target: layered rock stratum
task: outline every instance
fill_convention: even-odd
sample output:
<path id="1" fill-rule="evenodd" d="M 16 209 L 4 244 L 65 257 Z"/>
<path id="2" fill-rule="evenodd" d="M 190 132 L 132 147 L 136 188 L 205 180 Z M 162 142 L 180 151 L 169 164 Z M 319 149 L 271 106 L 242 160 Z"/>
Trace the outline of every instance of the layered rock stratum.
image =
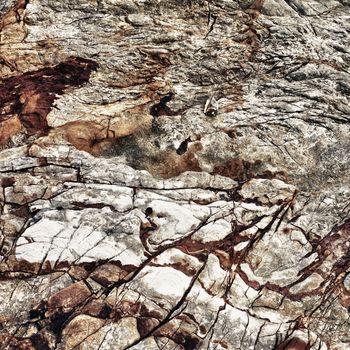
<path id="1" fill-rule="evenodd" d="M 0 313 L 0 349 L 159 350 L 183 349 L 230 350 L 350 350 L 350 139 L 350 2 L 346 0 L 95 0 L 2 0 L 0 4 Z"/>

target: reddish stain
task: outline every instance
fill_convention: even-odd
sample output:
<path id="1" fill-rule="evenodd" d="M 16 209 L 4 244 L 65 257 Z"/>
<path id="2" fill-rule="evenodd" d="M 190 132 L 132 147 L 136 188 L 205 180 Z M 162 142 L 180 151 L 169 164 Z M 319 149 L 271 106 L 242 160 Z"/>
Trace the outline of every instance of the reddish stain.
<path id="1" fill-rule="evenodd" d="M 92 60 L 76 57 L 71 57 L 66 60 L 53 67 L 46 67 L 39 70 L 25 73 L 7 78 L 0 79 L 0 123 L 17 114 L 20 121 L 28 134 L 46 134 L 49 128 L 46 117 L 52 108 L 53 103 L 58 95 L 62 95 L 67 88 L 80 86 L 88 81 L 92 72 L 98 68 L 98 64 Z M 0 140 L 3 144 L 5 140 Z"/>
<path id="2" fill-rule="evenodd" d="M 256 0 L 250 7 L 250 9 L 254 10 L 261 11 L 262 8 L 264 4 L 265 0 Z"/>
<path id="3" fill-rule="evenodd" d="M 1 179 L 0 184 L 1 182 L 1 186 L 5 188 L 6 187 L 10 187 L 14 185 L 16 181 L 17 180 L 13 177 L 8 177 Z"/>
<path id="4" fill-rule="evenodd" d="M 287 340 L 280 344 L 276 349 L 277 350 L 306 350 L 310 349 L 309 345 L 304 341 L 298 338 L 294 337 L 294 338 Z"/>

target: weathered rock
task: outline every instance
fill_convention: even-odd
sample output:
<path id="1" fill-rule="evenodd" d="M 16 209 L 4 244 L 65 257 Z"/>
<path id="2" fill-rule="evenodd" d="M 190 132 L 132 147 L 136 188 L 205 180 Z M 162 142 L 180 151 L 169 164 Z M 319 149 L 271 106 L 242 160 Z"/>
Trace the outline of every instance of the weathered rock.
<path id="1" fill-rule="evenodd" d="M 80 346 L 80 344 L 84 343 L 88 338 L 100 330 L 103 326 L 105 322 L 103 320 L 96 318 L 84 315 L 79 315 L 72 320 L 65 328 L 63 332 L 63 340 L 64 338 L 62 349 L 73 349 Z"/>
<path id="2" fill-rule="evenodd" d="M 3 0 L 0 7 L 0 342 L 3 349 L 141 349 L 320 350 L 346 350 L 350 348 L 350 242 L 350 148 L 349 135 L 350 49 L 349 1 L 273 0 L 170 0 L 81 0 L 77 1 L 39 0 Z"/>
<path id="3" fill-rule="evenodd" d="M 54 313 L 58 311 L 65 313 L 78 306 L 82 304 L 91 294 L 89 288 L 82 282 L 77 282 L 64 289 L 52 294 L 48 300 L 48 307 L 50 312 Z"/>

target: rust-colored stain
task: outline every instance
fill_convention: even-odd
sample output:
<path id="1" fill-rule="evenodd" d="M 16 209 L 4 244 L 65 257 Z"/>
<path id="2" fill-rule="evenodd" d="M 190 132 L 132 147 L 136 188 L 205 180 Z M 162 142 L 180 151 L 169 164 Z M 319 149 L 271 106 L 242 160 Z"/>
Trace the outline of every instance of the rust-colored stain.
<path id="1" fill-rule="evenodd" d="M 193 324 L 195 327 L 195 322 L 188 317 L 186 317 L 186 321 L 178 325 L 174 322 L 169 322 L 164 325 L 153 333 L 157 337 L 165 337 L 172 340 L 177 344 L 179 344 L 184 348 L 182 349 L 193 350 L 198 349 L 199 343 L 200 345 L 201 340 L 195 333 L 189 332 L 186 326 L 185 327 L 185 322 L 189 322 L 186 324 Z M 185 315 L 182 315 L 177 318 L 179 319 Z"/>
<path id="2" fill-rule="evenodd" d="M 95 122 L 89 121 L 74 121 L 64 124 L 63 126 L 59 127 L 54 130 L 53 134 L 60 135 L 69 142 L 76 148 L 90 153 L 96 156 L 100 154 L 104 149 L 106 149 L 110 142 L 109 137 L 108 129 L 105 127 Z"/>
<path id="3" fill-rule="evenodd" d="M 246 180 L 255 176 L 259 173 L 259 169 L 261 166 L 262 162 L 258 160 L 254 162 L 249 162 L 242 159 L 232 159 L 223 164 L 220 164 L 215 166 L 212 172 L 213 175 L 219 175 L 231 178 L 238 181 L 242 181 Z M 267 177 L 273 177 L 272 174 L 261 174 Z"/>
<path id="4" fill-rule="evenodd" d="M 219 175 L 230 178 L 236 181 L 244 181 L 248 180 L 252 178 L 265 178 L 270 179 L 280 177 L 286 179 L 286 174 L 283 172 L 272 172 L 268 170 L 263 170 L 263 162 L 260 160 L 256 160 L 253 162 L 247 161 L 243 159 L 238 158 L 234 158 L 229 160 L 224 163 L 219 164 L 215 165 L 211 174 L 214 175 Z"/>
<path id="5" fill-rule="evenodd" d="M 219 175 L 232 178 L 232 179 L 236 180 L 243 179 L 247 177 L 247 166 L 245 161 L 241 159 L 232 159 L 224 164 L 215 166 L 212 173 L 214 175 Z"/>
<path id="6" fill-rule="evenodd" d="M 28 135 L 43 135 L 47 133 L 49 129 L 46 118 L 52 107 L 54 101 L 58 95 L 62 95 L 69 87 L 76 87 L 80 86 L 88 81 L 92 72 L 98 68 L 98 64 L 92 60 L 76 57 L 71 57 L 66 60 L 53 67 L 46 67 L 39 70 L 18 75 L 3 79 L 0 79 L 0 145 L 6 144 L 12 136 L 19 133 L 22 128 Z"/>
<path id="7" fill-rule="evenodd" d="M 20 133 L 23 129 L 24 130 L 18 116 L 15 116 L 1 122 L 0 123 L 0 145 L 6 144 L 11 138 L 13 136 Z"/>
<path id="8" fill-rule="evenodd" d="M 188 148 L 187 152 L 182 155 L 178 155 L 175 151 L 167 152 L 160 156 L 160 162 L 156 167 L 156 169 L 152 169 L 151 172 L 161 175 L 164 178 L 170 178 L 181 174 L 186 171 L 202 171 L 197 158 L 195 154 L 203 149 L 202 143 L 198 141 L 191 144 Z"/>
<path id="9" fill-rule="evenodd" d="M 247 10 L 246 12 L 250 15 L 253 20 L 257 19 L 258 18 L 260 14 L 262 9 L 265 2 L 265 0 L 257 0 L 253 2 Z"/>
<path id="10" fill-rule="evenodd" d="M 255 0 L 250 7 L 250 9 L 257 10 L 257 11 L 261 11 L 262 8 L 264 4 L 265 0 Z"/>
<path id="11" fill-rule="evenodd" d="M 48 308 L 54 312 L 58 310 L 63 310 L 65 311 L 75 307 L 80 304 L 90 296 L 91 292 L 83 282 L 77 282 L 57 292 L 50 296 L 48 300 Z"/>
<path id="12" fill-rule="evenodd" d="M 1 187 L 6 188 L 6 187 L 10 187 L 14 185 L 16 181 L 16 178 L 14 177 L 5 177 L 0 180 L 0 183 Z"/>
<path id="13" fill-rule="evenodd" d="M 299 338 L 294 337 L 294 338 L 287 340 L 280 344 L 276 349 L 277 350 L 306 350 L 310 349 L 310 346 L 304 341 Z"/>

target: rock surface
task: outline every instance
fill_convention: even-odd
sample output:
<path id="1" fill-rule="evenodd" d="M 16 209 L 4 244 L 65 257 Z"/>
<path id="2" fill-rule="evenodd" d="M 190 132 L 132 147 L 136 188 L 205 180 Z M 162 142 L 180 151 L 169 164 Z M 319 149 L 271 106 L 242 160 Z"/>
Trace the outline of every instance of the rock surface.
<path id="1" fill-rule="evenodd" d="M 1 349 L 168 350 L 172 349 L 287 350 L 346 350 L 350 348 L 350 42 L 350 4 L 348 0 L 95 0 L 3 0 L 0 5 L 0 338 Z"/>

